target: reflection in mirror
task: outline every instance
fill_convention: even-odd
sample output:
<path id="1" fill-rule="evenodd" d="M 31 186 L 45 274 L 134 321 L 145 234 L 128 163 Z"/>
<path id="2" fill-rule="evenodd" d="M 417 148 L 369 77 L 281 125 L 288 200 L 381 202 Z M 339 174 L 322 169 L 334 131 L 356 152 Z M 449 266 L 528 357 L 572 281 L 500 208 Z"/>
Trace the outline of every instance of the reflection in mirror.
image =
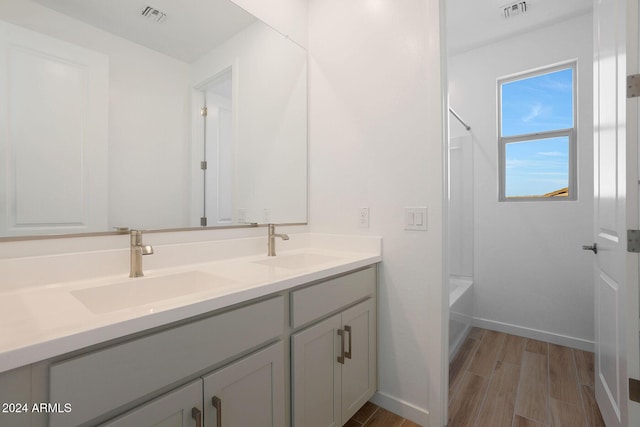
<path id="1" fill-rule="evenodd" d="M 306 51 L 228 0 L 139 1 L 135 0 L 5 0 L 0 2 L 0 87 L 9 88 L 0 101 L 0 237 L 110 231 L 114 227 L 158 229 L 261 223 L 306 223 L 306 146 Z"/>
<path id="2" fill-rule="evenodd" d="M 223 225 L 232 223 L 234 215 L 232 191 L 233 177 L 233 88 L 233 70 L 230 68 L 223 71 L 198 90 L 202 106 L 200 110 L 203 138 L 202 160 L 200 168 L 203 176 L 203 213 L 200 225 Z M 246 221 L 243 211 L 239 210 L 238 221 Z M 199 140 L 193 140 L 193 147 L 198 147 Z M 209 164 L 215 167 L 209 173 Z"/>

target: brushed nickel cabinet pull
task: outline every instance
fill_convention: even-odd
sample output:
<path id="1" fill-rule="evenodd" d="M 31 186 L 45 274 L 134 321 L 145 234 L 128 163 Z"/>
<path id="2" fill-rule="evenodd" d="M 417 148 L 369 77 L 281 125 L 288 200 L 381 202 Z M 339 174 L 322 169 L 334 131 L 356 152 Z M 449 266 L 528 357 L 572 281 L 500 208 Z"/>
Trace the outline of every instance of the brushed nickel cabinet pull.
<path id="1" fill-rule="evenodd" d="M 345 362 L 345 343 L 344 330 L 338 328 L 337 333 L 341 339 L 341 355 L 337 357 L 338 364 L 339 363 L 344 364 Z"/>
<path id="2" fill-rule="evenodd" d="M 349 350 L 345 353 L 345 357 L 348 359 L 352 359 L 352 330 L 351 326 L 345 325 L 344 330 L 349 333 L 348 340 L 348 346 Z"/>
<path id="3" fill-rule="evenodd" d="M 197 407 L 193 407 L 192 410 L 191 414 L 193 419 L 196 421 L 196 427 L 202 427 L 202 413 Z"/>
<path id="4" fill-rule="evenodd" d="M 222 404 L 221 399 L 216 396 L 212 396 L 212 404 L 213 406 L 216 410 L 216 422 L 217 426 L 215 427 L 222 427 Z"/>

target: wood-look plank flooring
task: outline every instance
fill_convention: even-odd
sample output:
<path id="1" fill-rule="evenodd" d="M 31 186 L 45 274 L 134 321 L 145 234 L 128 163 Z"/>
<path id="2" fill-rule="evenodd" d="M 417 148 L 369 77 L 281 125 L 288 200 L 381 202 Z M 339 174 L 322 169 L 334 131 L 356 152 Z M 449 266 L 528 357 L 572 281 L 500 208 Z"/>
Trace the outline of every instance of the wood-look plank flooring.
<path id="1" fill-rule="evenodd" d="M 507 334 L 477 328 L 473 328 L 449 366 L 449 427 L 605 427 L 595 400 L 594 389 L 594 357 L 592 353 Z M 368 401 L 343 427 L 421 427 L 414 422 L 407 420 Z"/>
<path id="2" fill-rule="evenodd" d="M 343 427 L 422 427 L 417 424 L 409 420 L 405 419 L 370 402 L 367 402 Z"/>
<path id="3" fill-rule="evenodd" d="M 605 427 L 595 400 L 594 391 L 594 358 L 592 353 L 502 333 L 477 328 L 473 328 L 450 364 L 449 381 L 449 427 Z"/>

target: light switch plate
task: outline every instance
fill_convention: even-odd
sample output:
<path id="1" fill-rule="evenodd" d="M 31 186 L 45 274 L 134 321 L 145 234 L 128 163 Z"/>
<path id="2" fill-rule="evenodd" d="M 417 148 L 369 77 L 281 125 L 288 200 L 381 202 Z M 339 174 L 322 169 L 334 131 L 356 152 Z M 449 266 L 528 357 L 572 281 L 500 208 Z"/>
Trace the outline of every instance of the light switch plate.
<path id="1" fill-rule="evenodd" d="M 427 231 L 427 226 L 428 222 L 427 217 L 427 207 L 405 207 L 404 216 L 404 229 L 410 231 Z"/>

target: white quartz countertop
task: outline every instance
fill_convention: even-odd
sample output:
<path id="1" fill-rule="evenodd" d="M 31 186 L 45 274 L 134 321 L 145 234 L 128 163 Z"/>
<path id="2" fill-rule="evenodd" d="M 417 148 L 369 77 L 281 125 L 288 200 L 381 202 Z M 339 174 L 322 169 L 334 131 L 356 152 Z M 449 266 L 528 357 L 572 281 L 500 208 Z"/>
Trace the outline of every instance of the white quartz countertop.
<path id="1" fill-rule="evenodd" d="M 371 237 L 373 244 L 357 245 L 335 245 L 342 248 L 338 250 L 326 244 L 279 251 L 277 256 L 254 255 L 148 270 L 143 278 L 129 279 L 128 273 L 55 283 L 0 292 L 0 372 L 47 359 L 117 338 L 167 324 L 296 287 L 300 285 L 367 266 L 381 261 L 380 241 Z"/>

